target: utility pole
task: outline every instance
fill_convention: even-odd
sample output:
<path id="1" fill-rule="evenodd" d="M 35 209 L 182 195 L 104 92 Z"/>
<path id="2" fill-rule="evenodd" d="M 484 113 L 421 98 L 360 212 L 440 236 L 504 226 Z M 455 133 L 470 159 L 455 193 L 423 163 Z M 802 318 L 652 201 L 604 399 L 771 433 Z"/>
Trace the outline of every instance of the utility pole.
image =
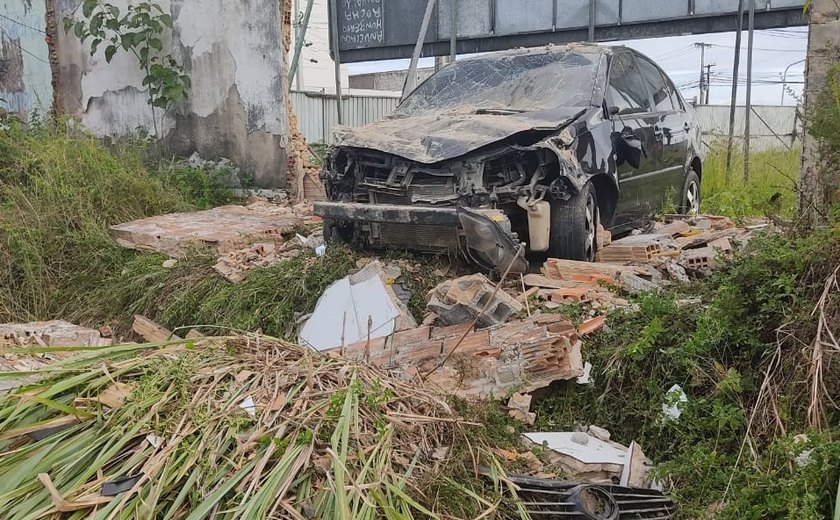
<path id="1" fill-rule="evenodd" d="M 330 0 L 330 24 L 333 53 L 336 95 L 337 115 L 337 121 L 339 125 L 343 125 L 343 119 L 341 85 L 341 67 L 338 22 L 338 0 Z"/>
<path id="2" fill-rule="evenodd" d="M 298 74 L 299 62 L 303 47 L 313 7 L 314 0 L 308 0 L 308 2 L 302 20 L 299 20 L 295 27 L 295 46 L 294 53 L 289 73 L 288 82 L 290 90 L 292 84 L 296 77 L 300 80 L 300 75 Z M 297 14 L 297 10 L 295 10 L 295 17 Z M 300 83 L 298 83 L 298 90 L 300 87 Z"/>
<path id="3" fill-rule="evenodd" d="M 730 112 L 726 163 L 725 179 L 728 183 L 731 177 L 731 167 L 733 151 L 733 145 L 737 97 L 740 61 L 741 39 L 743 27 L 744 3 L 745 0 L 739 0 L 737 25 L 732 85 L 731 93 Z"/>
<path id="4" fill-rule="evenodd" d="M 436 0 L 428 0 L 425 13 L 422 22 L 416 45 L 410 63 L 408 73 L 401 98 L 403 99 L 416 88 L 417 82 L 417 66 L 434 9 Z"/>
<path id="5" fill-rule="evenodd" d="M 710 95 L 711 81 L 710 83 L 711 75 L 711 68 L 717 65 L 715 64 L 708 64 L 704 67 L 706 68 L 705 79 L 706 90 L 705 101 L 704 105 L 710 105 Z"/>
<path id="6" fill-rule="evenodd" d="M 700 73 L 700 87 L 699 104 L 704 104 L 704 95 L 708 88 L 708 84 L 706 82 L 704 74 L 704 69 L 706 68 L 705 61 L 705 50 L 712 47 L 712 45 L 704 42 L 696 42 L 694 44 L 695 48 L 700 48 L 701 52 Z"/>
<path id="7" fill-rule="evenodd" d="M 748 27 L 748 54 L 746 95 L 745 116 L 744 141 L 744 179 L 745 183 L 749 181 L 750 175 L 750 156 L 751 134 L 751 116 L 752 106 L 751 101 L 752 79 L 753 50 L 754 36 L 754 28 L 755 8 L 756 0 L 750 0 L 749 8 Z"/>
<path id="8" fill-rule="evenodd" d="M 451 0 L 450 25 L 450 63 L 455 63 L 457 56 L 457 0 Z"/>

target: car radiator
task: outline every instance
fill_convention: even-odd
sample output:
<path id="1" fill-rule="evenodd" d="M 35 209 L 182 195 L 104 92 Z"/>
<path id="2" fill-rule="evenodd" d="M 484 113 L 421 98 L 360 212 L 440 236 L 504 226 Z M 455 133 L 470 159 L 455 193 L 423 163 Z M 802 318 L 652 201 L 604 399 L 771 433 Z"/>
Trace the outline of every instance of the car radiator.
<path id="1" fill-rule="evenodd" d="M 452 250 L 459 248 L 459 241 L 457 231 L 454 227 L 429 225 L 391 223 L 378 224 L 379 238 L 386 245 L 408 246 L 414 249 L 431 251 Z"/>

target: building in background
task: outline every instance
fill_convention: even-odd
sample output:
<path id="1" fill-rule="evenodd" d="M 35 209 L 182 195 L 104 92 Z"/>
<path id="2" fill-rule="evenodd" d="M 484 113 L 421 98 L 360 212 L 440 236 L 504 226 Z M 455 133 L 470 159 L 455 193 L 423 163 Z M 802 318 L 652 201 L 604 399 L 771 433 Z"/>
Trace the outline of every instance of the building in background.
<path id="1" fill-rule="evenodd" d="M 53 102 L 53 89 L 51 83 L 51 72 L 45 26 L 46 8 L 44 2 L 35 0 L 30 5 L 20 0 L 0 0 L 0 101 L 0 107 L 8 111 L 20 113 L 23 118 L 28 118 L 36 112 L 46 113 L 51 109 Z"/>
<path id="2" fill-rule="evenodd" d="M 387 71 L 366 73 L 354 74 L 349 77 L 349 86 L 354 89 L 360 89 L 399 92 L 402 92 L 407 75 L 407 70 L 397 70 L 393 71 Z M 435 71 L 435 67 L 428 67 L 417 69 L 418 85 L 430 77 Z"/>

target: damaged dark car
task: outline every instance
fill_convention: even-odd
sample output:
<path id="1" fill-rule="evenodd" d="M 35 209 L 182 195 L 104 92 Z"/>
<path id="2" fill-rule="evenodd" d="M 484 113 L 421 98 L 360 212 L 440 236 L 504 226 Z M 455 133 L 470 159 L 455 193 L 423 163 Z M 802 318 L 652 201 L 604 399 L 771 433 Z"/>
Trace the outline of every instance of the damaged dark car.
<path id="1" fill-rule="evenodd" d="M 499 52 L 461 60 L 439 71 L 405 98 L 393 115 L 362 128 L 339 128 L 322 173 L 329 200 L 315 204 L 315 213 L 325 218 L 325 238 L 366 247 L 401 247 L 430 252 L 456 251 L 489 270 L 520 272 L 527 270 L 531 253 L 590 262 L 595 259 L 600 228 L 619 234 L 640 226 L 667 203 L 685 213 L 699 210 L 701 174 L 700 133 L 695 114 L 663 71 L 648 58 L 630 48 L 577 44 Z"/>

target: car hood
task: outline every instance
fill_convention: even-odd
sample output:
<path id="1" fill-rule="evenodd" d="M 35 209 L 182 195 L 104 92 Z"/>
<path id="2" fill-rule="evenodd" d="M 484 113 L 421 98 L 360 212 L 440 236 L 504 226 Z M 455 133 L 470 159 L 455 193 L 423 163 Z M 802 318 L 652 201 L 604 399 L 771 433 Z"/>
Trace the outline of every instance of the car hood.
<path id="1" fill-rule="evenodd" d="M 409 116 L 395 115 L 362 127 L 354 128 L 340 126 L 335 129 L 335 142 L 337 146 L 371 149 L 402 157 L 419 163 L 430 164 L 463 156 L 482 147 L 495 143 L 520 133 L 531 131 L 557 131 L 568 125 L 588 109 L 580 107 L 564 107 L 550 110 L 520 113 L 506 113 L 502 111 L 490 113 L 455 111 Z"/>

